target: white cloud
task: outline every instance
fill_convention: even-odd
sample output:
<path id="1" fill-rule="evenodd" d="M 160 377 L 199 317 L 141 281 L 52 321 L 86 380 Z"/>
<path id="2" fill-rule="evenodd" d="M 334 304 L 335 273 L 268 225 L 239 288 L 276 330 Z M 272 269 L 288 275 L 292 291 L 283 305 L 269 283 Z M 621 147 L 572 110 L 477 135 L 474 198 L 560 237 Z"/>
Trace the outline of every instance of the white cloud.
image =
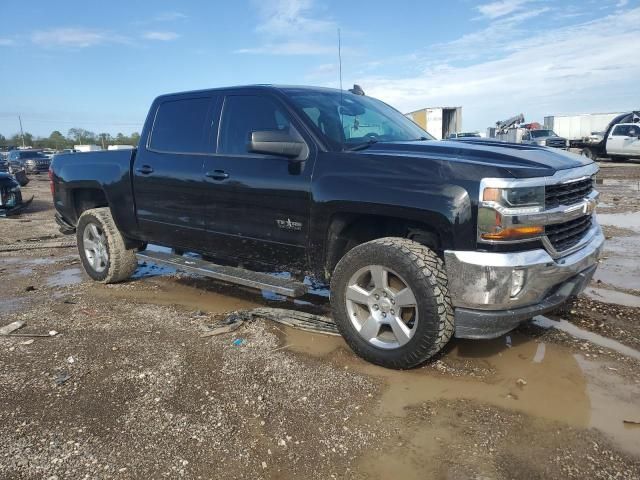
<path id="1" fill-rule="evenodd" d="M 336 24 L 332 21 L 321 18 L 319 14 L 313 0 L 275 0 L 273 1 L 255 3 L 258 9 L 260 20 L 255 30 L 265 41 L 258 47 L 243 48 L 235 51 L 235 53 L 255 53 L 279 55 L 301 55 L 308 54 L 312 55 L 325 54 L 335 51 L 335 46 L 327 46 L 324 41 L 327 32 L 336 29 Z M 322 37 L 323 41 L 318 41 L 318 37 Z"/>
<path id="2" fill-rule="evenodd" d="M 163 41 L 170 41 L 175 40 L 181 36 L 175 32 L 167 31 L 149 31 L 142 34 L 143 38 L 150 40 Z"/>
<path id="3" fill-rule="evenodd" d="M 55 46 L 84 48 L 106 43 L 121 42 L 125 40 L 121 37 L 112 35 L 108 32 L 82 28 L 55 28 L 53 29 L 33 32 L 31 38 L 32 42 L 37 45 L 46 47 Z"/>
<path id="4" fill-rule="evenodd" d="M 158 14 L 150 20 L 158 22 L 163 22 L 179 20 L 183 20 L 189 17 L 185 14 L 180 12 L 175 11 L 173 12 L 163 12 Z"/>
<path id="5" fill-rule="evenodd" d="M 262 19 L 261 24 L 255 29 L 259 32 L 275 36 L 292 37 L 302 34 L 305 35 L 329 30 L 335 28 L 335 23 L 314 17 L 314 5 L 312 0 L 276 0 L 269 2 L 260 2 L 259 7 Z"/>
<path id="6" fill-rule="evenodd" d="M 13 39 L 7 38 L 0 38 L 0 46 L 11 46 L 15 45 L 15 41 Z"/>
<path id="7" fill-rule="evenodd" d="M 530 0 L 499 0 L 480 5 L 476 7 L 482 16 L 492 19 L 505 16 L 515 12 L 523 8 L 523 6 Z"/>
<path id="8" fill-rule="evenodd" d="M 458 67 L 447 62 L 428 66 L 418 73 L 397 77 L 373 77 L 357 79 L 368 94 L 378 97 L 407 112 L 427 106 L 448 105 L 463 105 L 465 128 L 481 129 L 523 110 L 528 120 L 542 121 L 543 115 L 638 108 L 637 87 L 634 80 L 640 77 L 640 62 L 629 61 L 630 45 L 635 45 L 640 34 L 640 7 L 607 16 L 598 20 L 528 35 L 526 42 L 500 50 L 496 58 Z"/>

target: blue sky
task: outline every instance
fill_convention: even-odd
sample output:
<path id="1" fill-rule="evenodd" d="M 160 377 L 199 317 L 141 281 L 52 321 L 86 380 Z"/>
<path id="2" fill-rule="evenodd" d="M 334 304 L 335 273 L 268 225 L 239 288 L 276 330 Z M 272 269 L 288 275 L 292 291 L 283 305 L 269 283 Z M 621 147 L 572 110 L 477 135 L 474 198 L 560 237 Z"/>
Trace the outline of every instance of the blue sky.
<path id="1" fill-rule="evenodd" d="M 550 114 L 622 111 L 640 108 L 640 53 L 640 0 L 583 0 L 562 2 L 546 0 L 430 1 L 375 1 L 360 2 L 299 0 L 237 0 L 233 2 L 187 1 L 110 2 L 1 0 L 0 13 L 0 133 L 8 136 L 18 132 L 17 114 L 21 113 L 26 131 L 45 136 L 54 128 L 66 133 L 70 127 L 82 127 L 96 132 L 127 133 L 140 130 L 152 98 L 166 92 L 248 83 L 275 83 L 338 86 L 337 28 L 341 28 L 343 49 L 343 84 L 349 88 L 354 82 L 362 85 L 367 94 L 381 98 L 405 112 L 428 106 L 463 106 L 464 129 L 483 130 L 497 121 L 522 112 L 528 121 L 541 121 Z"/>

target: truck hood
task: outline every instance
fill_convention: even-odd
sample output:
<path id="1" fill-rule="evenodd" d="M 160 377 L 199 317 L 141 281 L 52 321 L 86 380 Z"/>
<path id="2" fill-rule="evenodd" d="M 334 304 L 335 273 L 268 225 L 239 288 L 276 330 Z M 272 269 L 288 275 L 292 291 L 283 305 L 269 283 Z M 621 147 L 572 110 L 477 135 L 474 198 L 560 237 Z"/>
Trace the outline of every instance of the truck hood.
<path id="1" fill-rule="evenodd" d="M 383 142 L 374 144 L 362 152 L 371 155 L 388 155 L 441 160 L 479 165 L 484 165 L 506 170 L 515 178 L 553 175 L 556 171 L 580 167 L 593 163 L 590 159 L 566 151 L 533 145 L 517 144 L 485 139 L 476 139 L 461 141 L 422 141 L 400 142 Z"/>

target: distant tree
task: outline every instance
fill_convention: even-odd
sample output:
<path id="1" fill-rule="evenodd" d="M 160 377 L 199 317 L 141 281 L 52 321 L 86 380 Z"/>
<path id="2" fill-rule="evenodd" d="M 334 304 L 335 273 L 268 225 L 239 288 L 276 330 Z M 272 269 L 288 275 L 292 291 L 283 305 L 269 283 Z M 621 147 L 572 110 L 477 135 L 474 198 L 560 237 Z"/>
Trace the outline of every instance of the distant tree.
<path id="1" fill-rule="evenodd" d="M 137 146 L 139 142 L 140 138 L 140 133 L 136 132 L 133 132 L 130 137 L 130 144 L 134 146 Z"/>
<path id="2" fill-rule="evenodd" d="M 116 134 L 115 140 L 115 144 L 121 145 L 126 144 L 126 137 L 120 132 Z"/>
<path id="3" fill-rule="evenodd" d="M 101 133 L 99 134 L 98 134 L 97 138 L 101 144 L 102 148 L 106 149 L 108 144 L 112 143 L 112 138 L 110 134 L 108 133 Z"/>
<path id="4" fill-rule="evenodd" d="M 68 137 L 78 144 L 87 144 L 92 143 L 92 144 L 96 142 L 96 136 L 93 132 L 80 128 L 71 128 L 68 132 Z"/>
<path id="5" fill-rule="evenodd" d="M 48 147 L 60 150 L 66 147 L 68 143 L 67 138 L 59 131 L 56 130 L 51 132 L 50 136 L 48 138 Z"/>
<path id="6" fill-rule="evenodd" d="M 5 146 L 7 145 L 7 140 L 5 136 L 1 134 L 0 135 L 0 145 Z"/>
<path id="7" fill-rule="evenodd" d="M 19 133 L 15 133 L 9 140 L 9 144 L 12 145 L 18 146 L 22 146 L 22 137 Z M 33 136 L 30 132 L 25 132 L 24 135 L 24 142 L 25 146 L 33 146 Z"/>

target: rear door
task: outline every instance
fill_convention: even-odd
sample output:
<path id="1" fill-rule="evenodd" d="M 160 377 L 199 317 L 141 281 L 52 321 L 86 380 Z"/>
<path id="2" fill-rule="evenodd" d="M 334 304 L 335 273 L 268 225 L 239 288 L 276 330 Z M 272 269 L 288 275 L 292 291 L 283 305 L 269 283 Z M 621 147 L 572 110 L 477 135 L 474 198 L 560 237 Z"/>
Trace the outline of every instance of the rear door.
<path id="1" fill-rule="evenodd" d="M 257 262 L 275 267 L 286 265 L 302 268 L 306 266 L 306 248 L 310 210 L 310 192 L 311 174 L 315 157 L 315 148 L 278 98 L 262 92 L 254 94 L 229 94 L 224 99 L 219 127 L 217 155 L 206 159 L 204 169 L 208 184 L 208 200 L 205 210 L 205 221 L 214 254 L 230 258 Z M 303 162 L 294 162 L 279 156 L 251 153 L 247 149 L 250 132 L 259 130 L 288 129 L 292 128 L 302 134 L 310 149 L 309 158 Z"/>
<path id="2" fill-rule="evenodd" d="M 164 97 L 158 101 L 152 126 L 144 146 L 140 148 L 133 165 L 133 178 L 137 216 L 141 233 L 149 241 L 175 247 L 201 249 L 206 243 L 204 212 L 206 200 L 202 179 L 204 158 L 214 152 L 215 130 L 212 124 L 218 97 L 212 94 L 195 94 Z"/>
<path id="3" fill-rule="evenodd" d="M 623 153 L 624 147 L 624 142 L 628 135 L 629 125 L 623 124 L 619 124 L 614 127 L 611 131 L 607 140 L 606 149 L 607 154 L 619 155 Z"/>

